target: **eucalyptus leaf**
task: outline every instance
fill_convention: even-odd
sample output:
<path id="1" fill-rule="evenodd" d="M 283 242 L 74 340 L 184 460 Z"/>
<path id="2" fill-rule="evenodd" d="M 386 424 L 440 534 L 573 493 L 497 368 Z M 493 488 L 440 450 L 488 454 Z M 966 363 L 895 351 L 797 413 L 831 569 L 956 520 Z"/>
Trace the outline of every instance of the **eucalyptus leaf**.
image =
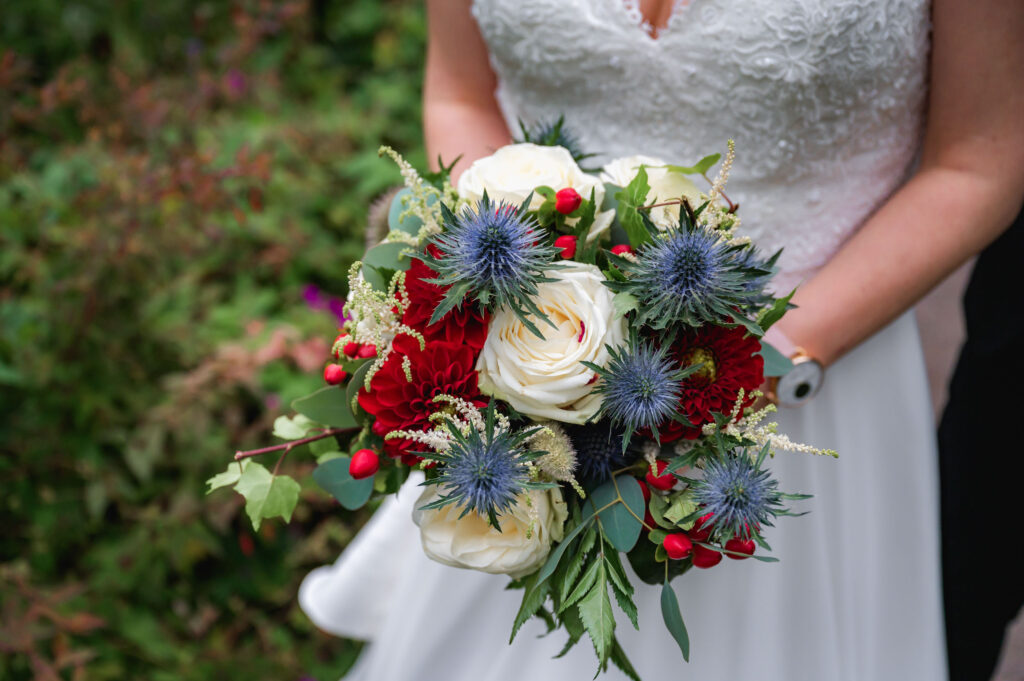
<path id="1" fill-rule="evenodd" d="M 645 508 L 643 496 L 639 483 L 632 475 L 622 475 L 605 483 L 592 492 L 587 503 L 593 511 L 609 506 L 600 511 L 599 517 L 604 535 L 616 550 L 629 552 L 637 542 L 643 524 L 638 518 L 644 518 Z"/>
<path id="2" fill-rule="evenodd" d="M 670 633 L 678 644 L 685 661 L 689 661 L 689 648 L 690 644 L 687 630 L 680 611 L 676 594 L 669 583 L 665 582 L 662 587 L 661 600 L 661 608 L 664 621 Z"/>
<path id="3" fill-rule="evenodd" d="M 761 350 L 756 354 L 760 354 L 764 360 L 764 375 L 767 377 L 775 377 L 782 376 L 789 372 L 793 367 L 792 361 L 763 339 L 761 339 Z"/>
<path id="4" fill-rule="evenodd" d="M 670 172 L 680 173 L 686 175 L 696 174 L 703 175 L 720 160 L 722 154 L 716 153 L 704 157 L 692 166 L 669 165 L 665 166 Z"/>
<path id="5" fill-rule="evenodd" d="M 336 386 L 327 386 L 307 396 L 295 400 L 292 404 L 293 409 L 317 423 L 337 428 L 357 428 L 358 424 L 348 404 L 345 391 Z"/>
<path id="6" fill-rule="evenodd" d="M 415 249 L 408 244 L 399 242 L 383 242 L 367 251 L 362 260 L 364 267 L 368 265 L 379 269 L 402 270 L 408 269 L 411 264 L 410 253 L 414 253 Z"/>
<path id="7" fill-rule="evenodd" d="M 396 194 L 389 207 L 388 222 L 390 231 L 401 231 L 416 236 L 422 226 L 422 220 L 417 216 L 410 214 L 406 214 L 404 218 L 401 218 L 402 214 L 407 212 L 407 207 L 405 203 L 412 194 L 408 188 L 404 188 Z M 437 200 L 435 195 L 428 196 L 428 203 L 432 203 Z"/>
<path id="8" fill-rule="evenodd" d="M 372 493 L 374 480 L 372 476 L 359 480 L 353 479 L 349 473 L 350 457 L 342 456 L 328 459 L 319 464 L 314 470 L 312 476 L 315 482 L 322 488 L 333 496 L 345 508 L 349 510 L 355 510 L 362 507 L 367 501 Z"/>

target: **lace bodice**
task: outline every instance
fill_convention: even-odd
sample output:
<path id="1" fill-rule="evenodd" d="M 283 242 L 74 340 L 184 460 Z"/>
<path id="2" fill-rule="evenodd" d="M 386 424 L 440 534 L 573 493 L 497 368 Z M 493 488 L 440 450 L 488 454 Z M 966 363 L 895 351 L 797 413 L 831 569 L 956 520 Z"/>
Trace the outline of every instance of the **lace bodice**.
<path id="1" fill-rule="evenodd" d="M 795 284 L 825 263 L 866 218 L 903 180 L 918 148 L 926 86 L 929 19 L 928 0 L 691 0 L 677 3 L 668 25 L 654 39 L 643 25 L 636 0 L 474 0 L 473 9 L 499 79 L 498 100 L 513 131 L 523 122 L 550 120 L 562 115 L 585 149 L 600 152 L 599 160 L 640 153 L 688 164 L 736 139 L 737 158 L 728 188 L 729 197 L 742 204 L 743 229 L 768 252 L 784 246 L 781 285 Z"/>

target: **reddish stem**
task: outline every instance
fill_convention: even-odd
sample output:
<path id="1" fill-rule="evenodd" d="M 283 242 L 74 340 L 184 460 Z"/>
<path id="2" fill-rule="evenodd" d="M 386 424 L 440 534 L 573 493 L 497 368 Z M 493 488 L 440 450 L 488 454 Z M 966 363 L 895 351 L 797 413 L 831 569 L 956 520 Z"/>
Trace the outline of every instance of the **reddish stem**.
<path id="1" fill-rule="evenodd" d="M 246 458 L 276 451 L 284 451 L 281 458 L 278 462 L 278 467 L 284 457 L 292 448 L 339 434 L 355 430 L 357 428 L 334 428 L 326 430 L 320 434 L 281 444 L 252 450 L 236 451 L 234 456 L 234 460 L 239 461 Z"/>

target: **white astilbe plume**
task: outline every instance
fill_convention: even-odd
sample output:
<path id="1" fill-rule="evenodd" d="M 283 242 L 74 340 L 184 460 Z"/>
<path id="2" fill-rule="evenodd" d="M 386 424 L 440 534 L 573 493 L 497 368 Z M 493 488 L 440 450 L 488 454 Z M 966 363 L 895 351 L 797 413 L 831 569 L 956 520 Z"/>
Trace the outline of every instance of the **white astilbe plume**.
<path id="1" fill-rule="evenodd" d="M 453 204 L 458 200 L 457 194 L 449 181 L 445 182 L 444 190 L 440 191 L 423 180 L 419 174 L 399 153 L 389 146 L 384 145 L 379 148 L 378 155 L 390 157 L 398 166 L 405 185 L 409 190 L 411 195 L 403 199 L 404 210 L 399 218 L 414 216 L 421 220 L 422 224 L 417 235 L 411 235 L 401 230 L 391 230 L 385 240 L 419 245 L 430 236 L 442 232 L 440 207 L 443 200 Z"/>
<path id="2" fill-rule="evenodd" d="M 810 445 L 793 442 L 787 435 L 777 433 L 778 425 L 775 421 L 760 425 L 768 415 L 778 410 L 774 404 L 769 404 L 757 411 L 750 411 L 739 418 L 745 393 L 741 388 L 730 416 L 730 422 L 719 432 L 731 436 L 750 440 L 761 446 L 768 445 L 770 454 L 774 456 L 776 450 L 780 450 L 827 456 L 838 458 L 838 453 L 834 450 L 817 448 Z M 702 428 L 702 432 L 711 437 L 718 429 L 715 423 L 707 423 Z M 754 391 L 753 396 L 762 397 L 761 391 Z"/>
<path id="3" fill-rule="evenodd" d="M 344 324 L 344 331 L 348 333 L 352 343 L 373 345 L 377 351 L 377 358 L 367 372 L 364 385 L 370 390 L 371 380 L 384 364 L 391 351 L 394 338 L 399 334 L 409 335 L 418 341 L 422 350 L 425 346 L 425 339 L 418 331 L 402 323 L 401 319 L 409 304 L 409 298 L 404 285 L 405 272 L 399 271 L 393 277 L 386 292 L 376 290 L 361 276 L 361 262 L 355 262 L 350 269 L 348 279 L 350 294 L 345 306 L 345 312 L 349 318 Z M 403 367 L 408 381 L 412 380 L 408 362 L 404 362 Z"/>
<path id="4" fill-rule="evenodd" d="M 432 401 L 438 404 L 439 410 L 430 416 L 430 421 L 435 424 L 433 428 L 422 431 L 398 430 L 390 432 L 385 436 L 385 440 L 406 439 L 425 445 L 436 452 L 443 453 L 449 451 L 453 436 L 447 424 L 452 425 L 464 435 L 468 434 L 472 428 L 483 434 L 486 426 L 484 417 L 480 409 L 466 400 L 451 395 L 443 394 L 434 397 Z M 509 418 L 495 411 L 495 432 L 507 432 L 511 426 Z M 425 458 L 424 463 L 430 463 Z"/>

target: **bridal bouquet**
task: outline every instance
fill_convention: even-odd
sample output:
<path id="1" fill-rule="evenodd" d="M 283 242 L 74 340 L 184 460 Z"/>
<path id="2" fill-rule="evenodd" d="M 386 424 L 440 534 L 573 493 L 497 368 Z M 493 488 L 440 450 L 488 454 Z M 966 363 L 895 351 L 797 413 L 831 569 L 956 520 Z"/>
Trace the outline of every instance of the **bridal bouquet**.
<path id="1" fill-rule="evenodd" d="M 287 443 L 235 455 L 237 462 L 209 482 L 211 490 L 230 485 L 244 496 L 254 526 L 272 515 L 289 519 L 301 489 L 294 479 L 256 463 L 252 456 L 307 445 L 318 458 L 312 479 L 348 509 L 358 509 L 374 494 L 394 494 L 415 468 L 426 478 L 413 515 L 427 556 L 446 565 L 508 575 L 524 594 L 511 636 L 533 615 L 568 633 L 567 650 L 588 633 L 603 671 L 610 661 L 637 678 L 615 635 L 612 601 L 637 626 L 634 586 L 624 564 L 642 581 L 662 585 L 661 607 L 666 625 L 687 659 L 689 638 L 670 581 L 692 569 L 712 569 L 724 559 L 773 561 L 763 534 L 799 495 L 783 494 L 764 462 L 778 449 L 817 451 L 791 442 L 763 419 L 775 408 L 754 406 L 765 377 L 784 373 L 789 361 L 759 339 L 787 311 L 790 296 L 776 298 L 768 289 L 778 254 L 766 257 L 737 232 L 739 217 L 723 190 L 733 159 L 732 145 L 714 181 L 706 174 L 721 158 L 715 154 L 688 168 L 641 156 L 613 160 L 596 175 L 582 171 L 572 150 L 557 145 L 558 129 L 532 138 L 476 161 L 452 187 L 448 169 L 422 176 L 389 147 L 380 151 L 398 162 L 406 187 L 391 204 L 388 235 L 351 268 L 344 324 L 323 375 L 328 387 L 293 403 L 297 416 L 277 419 L 274 432 Z M 708 177 L 709 187 L 701 193 L 689 177 Z"/>

